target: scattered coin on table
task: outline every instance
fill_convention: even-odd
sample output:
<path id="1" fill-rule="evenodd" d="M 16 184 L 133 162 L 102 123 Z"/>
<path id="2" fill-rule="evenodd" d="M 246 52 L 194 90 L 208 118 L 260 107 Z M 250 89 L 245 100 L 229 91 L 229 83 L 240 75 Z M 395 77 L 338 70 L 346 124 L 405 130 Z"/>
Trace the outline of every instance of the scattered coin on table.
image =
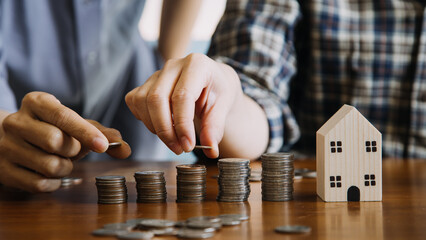
<path id="1" fill-rule="evenodd" d="M 115 236 L 119 239 L 150 239 L 156 236 L 176 236 L 179 238 L 194 238 L 203 239 L 213 237 L 216 233 L 219 230 L 224 226 L 232 226 L 239 225 L 243 221 L 248 220 L 249 216 L 242 214 L 223 214 L 218 216 L 198 216 L 189 218 L 184 221 L 175 221 L 164 219 L 137 218 L 128 220 L 124 223 L 113 223 L 104 225 L 104 228 L 93 231 L 91 235 L 98 236 Z"/>
<path id="2" fill-rule="evenodd" d="M 299 225 L 282 225 L 284 226 L 279 226 L 275 228 L 275 231 L 279 233 L 307 233 L 311 231 L 311 227 L 307 226 Z"/>
<path id="3" fill-rule="evenodd" d="M 153 238 L 154 236 L 155 235 L 151 232 L 127 232 L 123 233 L 117 234 L 117 238 L 119 239 L 128 240 L 148 240 Z"/>

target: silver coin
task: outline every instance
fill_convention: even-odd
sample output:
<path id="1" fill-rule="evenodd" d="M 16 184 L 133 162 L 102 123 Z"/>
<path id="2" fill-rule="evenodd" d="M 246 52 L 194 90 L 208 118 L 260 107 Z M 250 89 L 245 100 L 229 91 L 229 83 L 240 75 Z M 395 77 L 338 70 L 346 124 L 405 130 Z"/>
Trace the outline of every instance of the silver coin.
<path id="1" fill-rule="evenodd" d="M 279 226 L 275 228 L 275 231 L 279 233 L 307 233 L 311 231 L 311 227 L 307 226 L 299 225 L 285 225 L 283 226 Z"/>
<path id="2" fill-rule="evenodd" d="M 317 176 L 317 175 L 316 171 L 312 171 L 303 173 L 302 172 L 302 176 L 305 178 L 316 178 Z"/>
<path id="3" fill-rule="evenodd" d="M 114 148 L 121 146 L 123 144 L 120 142 L 111 142 L 110 144 L 109 142 L 108 150 Z"/>
<path id="4" fill-rule="evenodd" d="M 92 235 L 99 236 L 117 236 L 117 235 L 122 233 L 126 233 L 127 231 L 122 230 L 106 229 L 97 229 L 92 232 Z"/>
<path id="5" fill-rule="evenodd" d="M 196 216 L 198 217 L 193 217 L 189 218 L 186 220 L 187 222 L 194 221 L 209 221 L 215 223 L 221 222 L 221 219 L 219 217 L 215 216 Z"/>
<path id="6" fill-rule="evenodd" d="M 213 237 L 215 233 L 213 232 L 206 232 L 202 230 L 193 229 L 189 229 L 183 228 L 185 229 L 180 229 L 177 234 L 178 237 L 183 238 L 200 239 L 204 239 L 208 238 Z"/>
<path id="7" fill-rule="evenodd" d="M 103 226 L 104 229 L 119 230 L 124 230 L 129 231 L 133 229 L 136 225 L 135 224 L 125 223 L 110 223 L 112 224 L 107 224 Z"/>
<path id="8" fill-rule="evenodd" d="M 212 222 L 208 220 L 200 220 L 196 221 L 188 221 L 187 223 L 187 227 L 189 228 L 202 229 L 213 228 L 217 229 L 221 228 L 221 222 Z"/>
<path id="9" fill-rule="evenodd" d="M 154 236 L 155 235 L 151 232 L 147 231 L 142 232 L 138 231 L 134 231 L 136 232 L 131 232 L 121 233 L 117 235 L 118 240 L 119 239 L 132 240 L 148 240 L 153 238 Z"/>
<path id="10" fill-rule="evenodd" d="M 179 221 L 175 222 L 175 223 L 174 227 L 178 228 L 182 228 L 186 227 L 186 221 Z"/>
<path id="11" fill-rule="evenodd" d="M 238 225 L 242 222 L 240 220 L 232 219 L 233 218 L 229 218 L 227 219 L 223 219 L 222 221 L 222 225 L 225 226 L 233 226 Z"/>
<path id="12" fill-rule="evenodd" d="M 249 219 L 249 216 L 244 214 L 222 214 L 218 216 L 219 218 L 223 220 L 226 219 L 233 219 L 241 221 L 244 221 Z"/>
<path id="13" fill-rule="evenodd" d="M 177 235 L 177 231 L 179 231 L 173 227 L 167 227 L 169 228 L 155 229 L 149 229 L 149 231 L 151 231 L 156 236 L 173 236 Z"/>
<path id="14" fill-rule="evenodd" d="M 126 222 L 126 223 L 131 224 L 137 225 L 138 224 L 142 221 L 148 219 L 146 218 L 138 218 L 134 219 L 128 219 Z"/>
<path id="15" fill-rule="evenodd" d="M 175 221 L 168 220 L 164 219 L 144 219 L 146 220 L 141 220 L 138 225 L 145 227 L 154 228 L 163 228 L 172 227 L 175 225 Z"/>

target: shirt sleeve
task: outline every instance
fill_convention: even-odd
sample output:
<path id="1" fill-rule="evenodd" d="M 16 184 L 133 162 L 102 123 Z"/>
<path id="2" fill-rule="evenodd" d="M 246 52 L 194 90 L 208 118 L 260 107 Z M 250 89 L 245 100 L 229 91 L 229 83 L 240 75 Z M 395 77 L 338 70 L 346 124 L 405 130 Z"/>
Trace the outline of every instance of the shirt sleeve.
<path id="1" fill-rule="evenodd" d="M 293 42 L 293 37 L 295 25 L 301 16 L 299 4 L 296 0 L 266 0 L 262 1 L 248 0 L 229 0 L 224 14 L 213 36 L 208 55 L 217 61 L 230 65 L 239 75 L 244 93 L 257 102 L 263 109 L 267 117 L 269 125 L 269 137 L 268 152 L 286 151 L 300 138 L 300 131 L 293 114 L 288 104 L 290 79 L 296 74 L 296 55 Z"/>
<path id="2" fill-rule="evenodd" d="M 15 97 L 9 85 L 8 80 L 8 76 L 5 59 L 4 53 L 3 38 L 3 33 L 2 29 L 3 25 L 3 2 L 4 1 L 0 0 L 0 110 L 6 111 L 9 112 L 16 112 L 17 110 L 17 105 Z"/>

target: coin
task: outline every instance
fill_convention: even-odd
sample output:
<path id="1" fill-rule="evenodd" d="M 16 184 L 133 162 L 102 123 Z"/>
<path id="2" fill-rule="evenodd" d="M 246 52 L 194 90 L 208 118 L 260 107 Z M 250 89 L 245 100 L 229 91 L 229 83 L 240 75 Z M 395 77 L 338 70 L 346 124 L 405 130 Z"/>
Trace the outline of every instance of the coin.
<path id="1" fill-rule="evenodd" d="M 82 178 L 70 177 L 64 177 L 62 178 L 61 179 L 61 187 L 66 187 L 80 184 L 84 181 L 83 180 Z"/>
<path id="2" fill-rule="evenodd" d="M 108 150 L 114 148 L 121 146 L 123 144 L 120 142 L 111 142 L 110 144 L 109 142 Z"/>
<path id="3" fill-rule="evenodd" d="M 213 232 L 206 232 L 202 230 L 195 229 L 191 229 L 183 228 L 178 231 L 177 236 L 181 238 L 202 239 L 213 237 L 215 233 Z"/>
<path id="4" fill-rule="evenodd" d="M 99 236 L 117 236 L 117 235 L 122 233 L 126 233 L 127 231 L 122 230 L 106 229 L 97 229 L 92 232 L 92 235 Z"/>
<path id="5" fill-rule="evenodd" d="M 211 146 L 195 145 L 194 149 L 213 149 L 213 147 Z"/>
<path id="6" fill-rule="evenodd" d="M 124 230 L 129 231 L 133 229 L 136 225 L 137 224 L 123 223 L 110 223 L 112 224 L 107 224 L 103 226 L 104 229 L 119 230 Z"/>
<path id="7" fill-rule="evenodd" d="M 250 161 L 248 159 L 234 158 L 225 158 L 218 161 L 219 175 L 218 180 L 218 185 L 219 189 L 217 199 L 218 201 L 229 202 L 234 202 L 247 201 L 248 198 L 251 191 L 249 183 L 249 179 L 251 171 L 249 165 Z"/>
<path id="8" fill-rule="evenodd" d="M 294 156 L 289 153 L 266 153 L 261 156 L 262 166 L 262 200 L 267 201 L 288 201 L 293 199 L 293 194 L 294 168 L 293 164 L 294 160 Z"/>
<path id="9" fill-rule="evenodd" d="M 124 176 L 97 176 L 95 185 L 96 184 L 98 192 L 98 203 L 103 204 L 118 204 L 127 202 L 127 192 L 126 181 Z"/>
<path id="10" fill-rule="evenodd" d="M 139 232 L 131 232 L 121 233 L 117 235 L 116 235 L 118 239 L 133 240 L 148 240 L 153 238 L 154 236 L 155 235 L 151 232 L 145 231 L 147 232 L 143 232 L 137 231 Z"/>
<path id="11" fill-rule="evenodd" d="M 244 214 L 222 214 L 218 216 L 219 218 L 223 220 L 224 219 L 232 219 L 242 221 L 248 220 L 249 218 L 249 216 Z"/>
<path id="12" fill-rule="evenodd" d="M 138 224 L 138 226 L 152 228 L 163 228 L 172 227 L 175 225 L 175 221 L 168 220 L 164 219 L 143 219 L 145 220 L 141 220 Z"/>
<path id="13" fill-rule="evenodd" d="M 307 226 L 299 225 L 285 225 L 283 226 L 279 226 L 275 228 L 275 231 L 279 233 L 307 233 L 311 231 L 311 227 Z"/>
<path id="14" fill-rule="evenodd" d="M 164 172 L 158 171 L 140 171 L 133 174 L 136 182 L 137 196 L 137 202 L 142 203 L 157 203 L 166 202 L 167 197 L 166 182 L 164 176 Z"/>
<path id="15" fill-rule="evenodd" d="M 184 202 L 189 203 L 193 203 L 200 202 L 204 200 L 206 195 L 206 168 L 204 165 L 194 164 L 185 164 L 176 166 L 177 172 L 176 180 L 177 186 L 177 198 L 176 202 L 182 203 Z"/>

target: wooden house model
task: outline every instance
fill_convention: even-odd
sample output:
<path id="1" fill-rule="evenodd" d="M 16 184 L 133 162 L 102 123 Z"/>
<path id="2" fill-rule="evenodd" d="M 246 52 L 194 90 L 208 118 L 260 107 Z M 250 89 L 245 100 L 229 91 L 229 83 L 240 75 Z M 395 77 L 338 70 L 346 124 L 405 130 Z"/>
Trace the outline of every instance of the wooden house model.
<path id="1" fill-rule="evenodd" d="M 317 180 L 317 193 L 320 198 L 327 202 L 354 201 L 382 201 L 382 139 L 381 134 L 354 106 L 344 105 L 316 132 L 316 158 Z"/>

